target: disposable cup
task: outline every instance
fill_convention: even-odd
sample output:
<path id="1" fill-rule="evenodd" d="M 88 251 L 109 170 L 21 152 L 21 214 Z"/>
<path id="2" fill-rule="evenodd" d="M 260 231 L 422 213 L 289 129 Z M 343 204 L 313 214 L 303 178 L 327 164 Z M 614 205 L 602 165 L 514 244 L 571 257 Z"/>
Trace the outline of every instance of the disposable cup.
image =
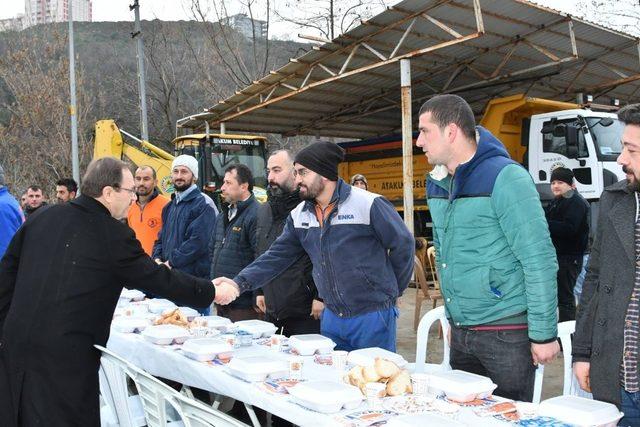
<path id="1" fill-rule="evenodd" d="M 331 355 L 332 359 L 332 366 L 336 369 L 340 371 L 345 371 L 346 367 L 348 353 L 349 352 L 340 350 L 335 350 L 337 351 L 333 351 Z"/>

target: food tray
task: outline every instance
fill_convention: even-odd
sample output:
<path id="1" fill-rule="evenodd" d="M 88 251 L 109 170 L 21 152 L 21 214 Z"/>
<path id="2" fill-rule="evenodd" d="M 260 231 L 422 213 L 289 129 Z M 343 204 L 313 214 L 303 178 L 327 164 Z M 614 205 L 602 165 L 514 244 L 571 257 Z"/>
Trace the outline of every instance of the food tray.
<path id="1" fill-rule="evenodd" d="M 184 355 L 192 359 L 199 361 L 207 361 L 215 359 L 219 354 L 224 358 L 229 358 L 233 351 L 233 348 L 227 343 L 219 339 L 211 338 L 193 338 L 185 341 L 181 350 Z"/>
<path id="2" fill-rule="evenodd" d="M 193 321 L 195 318 L 200 316 L 200 313 L 196 310 L 192 308 L 188 307 L 179 307 L 179 311 L 186 317 L 189 322 Z"/>
<path id="3" fill-rule="evenodd" d="M 449 418 L 441 415 L 430 413 L 422 413 L 418 414 L 399 415 L 401 416 L 391 418 L 386 425 L 389 427 L 413 427 L 418 426 L 441 427 L 456 427 L 466 425 Z"/>
<path id="4" fill-rule="evenodd" d="M 444 393 L 448 399 L 457 402 L 469 402 L 478 399 L 482 399 L 490 396 L 497 386 L 492 382 L 490 378 L 467 372 L 458 370 L 451 370 L 453 371 L 438 372 L 430 374 L 429 388 Z"/>
<path id="5" fill-rule="evenodd" d="M 378 347 L 372 347 L 351 351 L 346 359 L 351 365 L 370 366 L 375 365 L 375 358 L 381 358 L 393 362 L 401 368 L 407 364 L 407 361 L 400 355 Z"/>
<path id="6" fill-rule="evenodd" d="M 139 317 L 125 316 L 121 316 L 114 319 L 111 324 L 111 328 L 117 332 L 126 333 L 131 333 L 140 332 L 147 328 L 146 327 L 150 325 L 149 319 Z"/>
<path id="7" fill-rule="evenodd" d="M 333 413 L 338 412 L 343 409 L 355 409 L 361 402 L 363 396 L 358 388 L 344 383 L 328 381 L 310 381 L 303 382 L 288 390 L 294 401 L 300 405 L 318 412 L 325 413 Z"/>
<path id="8" fill-rule="evenodd" d="M 129 289 L 123 288 L 122 292 L 121 293 L 120 298 L 128 299 L 130 301 L 141 301 L 145 299 L 145 294 L 142 292 L 136 289 Z"/>
<path id="9" fill-rule="evenodd" d="M 316 353 L 323 354 L 330 353 L 336 345 L 332 340 L 319 334 L 305 334 L 301 335 L 294 335 L 289 338 L 289 347 L 291 348 L 300 355 L 305 356 L 312 355 Z"/>
<path id="10" fill-rule="evenodd" d="M 155 344 L 164 345 L 168 345 L 174 343 L 181 344 L 189 338 L 190 338 L 190 334 L 187 329 L 174 325 L 153 325 L 148 327 L 142 332 L 142 336 L 147 340 Z"/>
<path id="11" fill-rule="evenodd" d="M 253 382 L 263 381 L 270 376 L 275 377 L 288 375 L 288 364 L 283 360 L 268 356 L 253 356 L 251 357 L 237 357 L 231 360 L 228 367 L 230 374 L 246 381 Z"/>
<path id="12" fill-rule="evenodd" d="M 168 300 L 164 299 L 151 299 L 148 305 L 148 310 L 153 313 L 160 314 L 166 310 L 176 308 L 176 305 L 172 302 Z"/>
<path id="13" fill-rule="evenodd" d="M 276 332 L 277 328 L 273 323 L 267 322 L 259 320 L 244 320 L 233 323 L 238 327 L 238 330 L 244 331 L 252 334 L 254 339 L 264 337 L 268 337 L 272 335 Z"/>
<path id="14" fill-rule="evenodd" d="M 539 416 L 551 417 L 573 425 L 584 426 L 615 426 L 623 415 L 613 404 L 584 398 L 576 396 L 560 396 L 548 399 L 540 403 L 538 413 Z"/>
<path id="15" fill-rule="evenodd" d="M 221 330 L 230 325 L 233 325 L 230 319 L 224 317 L 212 315 L 213 316 L 201 316 L 194 319 L 194 323 L 198 326 L 202 326 L 210 328 L 213 328 Z"/>

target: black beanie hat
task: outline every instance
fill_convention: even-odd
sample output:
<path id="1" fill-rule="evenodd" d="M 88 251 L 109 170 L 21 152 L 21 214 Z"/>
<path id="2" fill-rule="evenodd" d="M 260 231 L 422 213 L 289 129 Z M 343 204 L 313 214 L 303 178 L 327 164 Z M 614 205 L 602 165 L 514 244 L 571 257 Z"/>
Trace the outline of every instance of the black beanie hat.
<path id="1" fill-rule="evenodd" d="M 550 182 L 556 181 L 561 181 L 566 183 L 569 185 L 573 184 L 574 175 L 571 169 L 562 167 L 558 167 L 552 171 Z"/>
<path id="2" fill-rule="evenodd" d="M 294 163 L 300 164 L 326 178 L 332 181 L 338 181 L 338 165 L 344 158 L 344 150 L 336 144 L 325 141 L 318 141 L 302 149 L 295 157 Z"/>

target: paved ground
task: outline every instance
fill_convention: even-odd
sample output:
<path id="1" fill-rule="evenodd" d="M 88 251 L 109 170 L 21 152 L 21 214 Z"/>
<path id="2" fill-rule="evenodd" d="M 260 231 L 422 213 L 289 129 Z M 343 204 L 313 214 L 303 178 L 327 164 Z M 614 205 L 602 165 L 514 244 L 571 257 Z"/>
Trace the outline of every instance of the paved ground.
<path id="1" fill-rule="evenodd" d="M 416 334 L 413 328 L 413 324 L 416 290 L 410 287 L 401 299 L 401 303 L 400 316 L 398 324 L 397 339 L 397 352 L 404 356 L 406 360 L 411 362 L 415 361 L 416 345 Z M 542 399 L 560 395 L 562 393 L 563 379 L 562 353 L 557 360 L 545 367 Z M 438 329 L 435 324 L 431 329 L 428 343 L 427 358 L 427 362 L 432 363 L 440 363 L 442 360 L 443 346 L 443 341 L 438 338 Z M 432 305 L 431 301 L 423 301 L 421 313 L 423 315 L 430 309 Z"/>

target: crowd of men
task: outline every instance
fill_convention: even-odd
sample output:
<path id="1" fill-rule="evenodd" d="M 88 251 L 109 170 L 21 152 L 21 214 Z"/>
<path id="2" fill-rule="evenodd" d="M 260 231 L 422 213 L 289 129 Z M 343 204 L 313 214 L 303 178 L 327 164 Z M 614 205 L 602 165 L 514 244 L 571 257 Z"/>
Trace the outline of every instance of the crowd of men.
<path id="1" fill-rule="evenodd" d="M 18 424 L 29 425 L 53 419 L 97 425 L 97 402 L 87 403 L 87 390 L 97 392 L 97 354 L 91 345 L 106 343 L 110 318 L 122 285 L 142 289 L 150 295 L 165 296 L 208 313 L 214 301 L 217 314 L 236 320 L 263 318 L 277 325 L 287 335 L 319 332 L 333 340 L 342 351 L 375 346 L 396 351 L 397 302 L 409 284 L 413 272 L 415 241 L 391 202 L 369 190 L 366 176 L 354 175 L 348 184 L 337 173 L 345 152 L 334 143 L 318 141 L 293 154 L 283 149 L 271 154 L 267 162 L 268 200 L 262 205 L 255 200 L 251 169 L 234 163 L 225 170 L 220 211 L 198 187 L 198 161 L 184 154 L 174 158 L 170 176 L 174 191 L 170 199 L 158 193 L 156 170 L 143 164 L 132 174 L 123 162 L 109 158 L 92 161 L 82 181 L 82 196 L 70 201 L 78 190 L 73 181 L 60 180 L 55 191 L 60 204 L 43 209 L 43 190 L 33 185 L 26 191 L 23 211 L 7 192 L 0 169 L 0 222 L 4 236 L 15 233 L 0 249 L 7 252 L 0 262 L 0 411 L 7 410 Z M 618 159 L 628 178 L 605 190 L 578 309 L 573 292 L 589 247 L 589 204 L 577 193 L 572 170 L 561 167 L 552 171 L 550 184 L 554 199 L 544 209 L 529 173 L 509 156 L 503 144 L 476 122 L 467 101 L 456 95 L 438 95 L 425 102 L 420 111 L 418 144 L 433 167 L 427 178 L 427 199 L 433 222 L 433 243 L 450 332 L 451 367 L 490 377 L 498 386 L 496 395 L 526 401 L 532 398 L 536 365 L 551 362 L 560 350 L 557 338 L 557 321 L 578 319 L 573 348 L 574 371 L 582 387 L 598 399 L 615 403 L 626 413 L 621 425 L 640 425 L 640 386 L 638 340 L 640 312 L 640 105 L 624 107 L 618 116 L 625 125 L 622 153 Z M 85 331 L 70 330 L 66 319 L 70 312 L 86 316 Z M 35 345 L 41 357 L 23 358 Z M 55 374 L 39 374 L 55 364 Z M 66 386 L 66 375 L 77 379 Z M 58 319 L 46 325 L 41 318 Z"/>

